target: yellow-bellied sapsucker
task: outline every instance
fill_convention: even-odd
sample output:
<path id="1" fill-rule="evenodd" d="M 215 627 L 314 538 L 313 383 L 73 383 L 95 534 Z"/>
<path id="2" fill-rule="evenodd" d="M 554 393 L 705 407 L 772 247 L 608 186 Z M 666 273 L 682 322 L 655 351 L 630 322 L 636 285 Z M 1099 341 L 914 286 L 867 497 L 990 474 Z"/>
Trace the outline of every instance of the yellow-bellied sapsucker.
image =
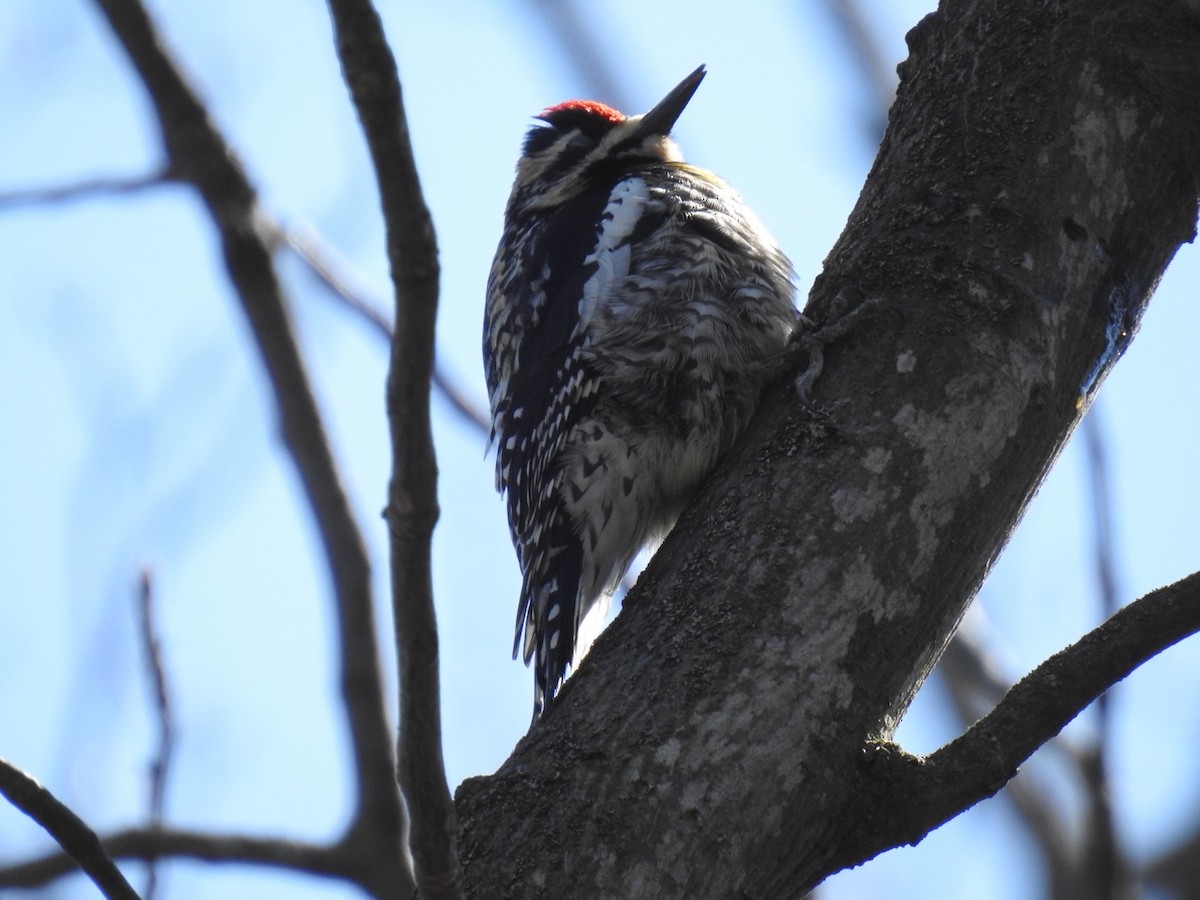
<path id="1" fill-rule="evenodd" d="M 669 132 L 706 73 L 701 65 L 648 113 L 630 118 L 598 102 L 571 101 L 546 109 L 525 139 L 489 280 L 483 347 L 497 457 L 497 489 L 506 492 L 510 529 L 523 575 L 513 655 L 522 649 L 526 664 L 535 659 L 535 718 L 545 711 L 582 650 L 578 630 L 586 615 L 599 617 L 638 550 L 666 534 L 697 487 L 747 424 L 757 404 L 767 360 L 781 353 L 797 320 L 791 263 L 737 193 L 714 174 L 686 164 Z"/>

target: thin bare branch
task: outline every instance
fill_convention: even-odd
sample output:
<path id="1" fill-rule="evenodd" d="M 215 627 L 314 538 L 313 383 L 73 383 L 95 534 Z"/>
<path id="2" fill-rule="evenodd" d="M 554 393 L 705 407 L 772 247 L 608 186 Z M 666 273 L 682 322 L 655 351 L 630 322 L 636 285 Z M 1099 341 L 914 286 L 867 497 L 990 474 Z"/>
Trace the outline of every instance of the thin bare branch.
<path id="1" fill-rule="evenodd" d="M 392 335 L 391 323 L 378 308 L 353 289 L 345 274 L 346 265 L 316 231 L 309 229 L 290 228 L 263 216 L 262 223 L 273 231 L 275 237 L 295 253 L 332 294 L 390 343 Z M 165 171 L 137 177 L 123 178 L 99 178 L 66 185 L 18 190 L 0 194 L 0 213 L 9 208 L 45 205 L 130 194 L 176 182 L 175 178 Z M 440 367 L 434 366 L 433 385 L 447 401 L 463 422 L 485 436 L 490 428 L 489 418 L 472 400 L 464 389 Z"/>
<path id="2" fill-rule="evenodd" d="M 392 590 L 401 691 L 399 757 L 400 782 L 411 817 L 411 847 L 419 893 L 430 900 L 462 897 L 457 845 L 457 820 L 446 781 L 442 753 L 437 629 L 432 594 L 430 550 L 433 529 L 439 514 L 436 491 L 437 470 L 430 425 L 430 395 L 439 276 L 435 231 L 423 197 L 411 147 L 396 66 L 377 12 L 368 0 L 329 0 L 342 72 L 358 114 L 373 162 L 386 226 L 388 258 L 396 296 L 395 330 L 388 380 L 387 403 L 393 446 L 393 468 L 386 514 L 390 529 Z"/>
<path id="3" fill-rule="evenodd" d="M 550 46 L 561 48 L 563 60 L 574 68 L 589 97 L 601 100 L 619 109 L 632 113 L 634 109 L 634 100 L 618 74 L 619 68 L 615 65 L 610 45 L 598 39 L 599 32 L 583 20 L 578 10 L 579 4 L 557 0 L 528 0 L 531 9 L 544 23 L 551 34 Z"/>
<path id="4" fill-rule="evenodd" d="M 34 779 L 7 761 L 0 758 L 0 792 L 14 805 L 43 827 L 66 852 L 58 855 L 63 873 L 72 871 L 77 865 L 87 874 L 104 896 L 116 900 L 138 900 L 138 896 L 117 868 L 94 832 L 77 816 Z M 15 881 L 8 881 L 4 878 L 12 869 L 0 870 L 0 884 L 20 884 Z"/>
<path id="5" fill-rule="evenodd" d="M 357 781 L 357 813 L 350 831 L 374 847 L 378 870 L 370 889 L 383 885 L 391 892 L 401 891 L 407 878 L 402 861 L 404 815 L 394 780 L 394 763 L 381 678 L 367 552 L 339 476 L 298 347 L 281 285 L 276 273 L 257 195 L 234 153 L 169 54 L 140 0 L 96 0 L 148 91 L 154 107 L 171 171 L 198 190 L 220 236 L 227 272 L 241 302 L 272 387 L 280 415 L 284 443 L 295 464 L 315 518 L 332 576 L 338 617 L 341 685 L 353 747 Z"/>
<path id="6" fill-rule="evenodd" d="M 1045 867 L 1046 881 L 1042 895 L 1047 900 L 1073 900 L 1086 895 L 1079 891 L 1078 843 L 1072 840 L 1065 823 L 1034 773 L 1024 769 L 1004 787 L 1004 795 L 1017 811 L 1033 839 Z"/>
<path id="7" fill-rule="evenodd" d="M 393 335 L 391 323 L 375 304 L 365 298 L 351 286 L 354 280 L 347 275 L 348 264 L 338 256 L 335 250 L 315 230 L 290 228 L 279 225 L 278 230 L 281 240 L 303 261 L 322 284 L 349 309 L 361 318 L 390 343 Z M 462 421 L 483 436 L 488 434 L 490 427 L 489 416 L 472 401 L 465 390 L 435 362 L 432 378 L 433 385 L 451 405 Z"/>
<path id="8" fill-rule="evenodd" d="M 1155 590 L 1125 607 L 1074 644 L 1051 657 L 1010 690 L 998 706 L 963 735 L 929 757 L 928 765 L 945 766 L 967 760 L 966 755 L 990 743 L 1006 748 L 1005 755 L 1015 766 L 1059 731 L 1100 694 L 1158 653 L 1200 630 L 1200 573 L 1195 573 L 1180 581 Z"/>
<path id="9" fill-rule="evenodd" d="M 944 670 L 951 696 L 965 728 L 974 723 L 982 712 L 1000 702 L 1012 685 L 1000 670 L 989 653 L 985 651 L 979 630 L 972 612 L 968 612 L 939 663 Z"/>
<path id="10" fill-rule="evenodd" d="M 233 862 L 273 867 L 368 884 L 370 863 L 344 844 L 330 846 L 309 844 L 304 842 L 168 829 L 139 829 L 124 830 L 96 841 L 112 859 L 151 861 L 168 857 L 214 862 Z M 0 887 L 34 888 L 47 884 L 73 871 L 73 863 L 67 855 L 55 852 L 20 864 L 0 868 Z"/>
<path id="11" fill-rule="evenodd" d="M 1197 828 L 1170 851 L 1149 865 L 1145 872 L 1146 886 L 1157 888 L 1163 896 L 1169 896 L 1178 900 L 1200 900 L 1200 828 Z"/>
<path id="12" fill-rule="evenodd" d="M 381 337 L 390 344 L 393 334 L 392 323 L 375 303 L 368 300 L 352 287 L 352 279 L 347 270 L 349 266 L 320 234 L 310 227 L 289 227 L 277 222 L 273 224 L 278 238 L 306 265 L 321 284 L 346 307 L 364 321 Z"/>
<path id="13" fill-rule="evenodd" d="M 1019 766 L 1108 688 L 1161 651 L 1200 630 L 1200 572 L 1159 589 L 1126 606 L 1079 641 L 1051 657 L 1012 688 L 997 707 L 958 738 L 924 759 L 914 758 L 890 744 L 878 744 L 866 759 L 870 813 L 895 825 L 887 830 L 896 841 L 841 864 L 857 864 L 893 846 L 911 843 L 978 802 L 993 795 L 1011 779 Z"/>
<path id="14" fill-rule="evenodd" d="M 826 0 L 834 20 L 841 30 L 857 67 L 870 86 L 881 123 L 886 121 L 887 112 L 894 98 L 897 80 L 893 67 L 889 65 L 870 28 L 867 17 L 856 0 Z M 878 136 L 882 137 L 882 124 L 878 129 Z"/>
<path id="15" fill-rule="evenodd" d="M 0 211 L 18 207 L 39 206 L 127 195 L 166 185 L 176 181 L 168 169 L 139 176 L 117 176 L 88 179 L 68 184 L 0 192 Z"/>
<path id="16" fill-rule="evenodd" d="M 1118 900 L 1128 895 L 1131 883 L 1130 866 L 1119 840 L 1111 801 L 1108 754 L 1112 724 L 1109 696 L 1107 691 L 1097 699 L 1098 733 L 1092 749 L 1085 754 L 1079 771 L 1087 794 L 1089 809 L 1086 824 L 1082 871 L 1089 874 L 1088 895 Z M 1111 494 L 1105 438 L 1098 403 L 1090 409 L 1082 424 L 1090 487 L 1091 517 L 1094 527 L 1093 550 L 1094 568 L 1102 618 L 1107 619 L 1115 612 L 1119 605 L 1116 568 L 1116 553 L 1112 522 Z"/>
<path id="17" fill-rule="evenodd" d="M 166 787 L 173 753 L 175 732 L 173 712 L 161 647 L 155 622 L 152 571 L 144 569 L 139 580 L 138 596 L 139 616 L 139 632 L 148 673 L 154 693 L 154 705 L 158 727 L 158 741 L 155 755 L 150 765 L 149 825 L 153 829 L 160 829 L 163 823 Z M 157 860 L 150 860 L 147 871 L 146 883 L 143 893 L 144 900 L 153 900 L 157 890 Z"/>
<path id="18" fill-rule="evenodd" d="M 1098 404 L 1091 408 L 1082 423 L 1090 490 L 1091 518 L 1094 524 L 1093 553 L 1096 580 L 1101 602 L 1101 615 L 1106 619 L 1115 613 L 1119 605 L 1118 577 L 1116 571 L 1116 549 L 1113 531 L 1112 499 L 1104 430 L 1100 417 L 1100 408 Z"/>
<path id="19" fill-rule="evenodd" d="M 1078 890 L 1078 844 L 1072 840 L 1065 823 L 1048 795 L 1037 788 L 1036 771 L 1023 771 L 1005 786 L 1004 795 L 1012 804 L 1033 838 L 1047 876 L 1046 897 L 1050 900 L 1068 900 L 1082 895 Z M 969 613 L 960 626 L 939 662 L 939 666 L 952 703 L 964 731 L 1002 700 L 1013 684 L 1001 673 L 981 640 L 976 618 Z M 1078 752 L 1059 733 L 1048 746 L 1062 745 L 1069 762 L 1076 772 L 1080 769 Z"/>

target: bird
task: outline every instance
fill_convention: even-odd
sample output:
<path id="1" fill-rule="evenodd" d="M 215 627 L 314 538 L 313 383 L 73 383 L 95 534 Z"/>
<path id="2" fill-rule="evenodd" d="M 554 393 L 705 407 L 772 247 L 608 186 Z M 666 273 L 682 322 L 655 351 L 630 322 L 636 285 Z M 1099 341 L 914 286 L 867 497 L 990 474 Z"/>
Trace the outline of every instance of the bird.
<path id="1" fill-rule="evenodd" d="M 505 496 L 510 531 L 522 576 L 513 647 L 535 674 L 534 723 L 548 713 L 565 679 L 579 664 L 635 554 L 662 541 L 705 478 L 746 427 L 756 409 L 772 360 L 782 355 L 799 321 L 792 264 L 771 234 L 735 190 L 714 173 L 686 163 L 671 131 L 707 72 L 702 64 L 645 114 L 628 116 L 596 100 L 570 100 L 541 111 L 525 136 L 488 281 L 483 328 L 483 358 L 491 412 L 490 444 L 496 447 L 496 488 Z"/>

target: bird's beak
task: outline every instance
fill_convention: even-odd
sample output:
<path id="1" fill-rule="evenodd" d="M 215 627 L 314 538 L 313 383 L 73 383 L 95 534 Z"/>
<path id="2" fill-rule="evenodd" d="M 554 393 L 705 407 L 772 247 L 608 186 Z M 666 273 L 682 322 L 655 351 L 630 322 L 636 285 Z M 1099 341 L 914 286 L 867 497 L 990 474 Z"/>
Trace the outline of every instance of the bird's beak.
<path id="1" fill-rule="evenodd" d="M 637 131 L 640 137 L 648 137 L 653 135 L 667 136 L 698 87 L 705 75 L 705 66 L 701 65 L 684 79 L 661 100 L 655 107 L 643 115 L 637 127 Z"/>

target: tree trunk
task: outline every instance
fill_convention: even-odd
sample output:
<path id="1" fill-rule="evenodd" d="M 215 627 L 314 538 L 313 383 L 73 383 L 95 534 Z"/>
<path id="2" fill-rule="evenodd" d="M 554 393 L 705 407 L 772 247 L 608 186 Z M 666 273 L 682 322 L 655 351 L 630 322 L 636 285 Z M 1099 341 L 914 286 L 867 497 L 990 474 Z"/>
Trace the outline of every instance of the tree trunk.
<path id="1" fill-rule="evenodd" d="M 1178 245 L 1194 236 L 1200 148 L 1200 2 L 1073 2 L 948 0 L 909 34 L 910 56 L 876 163 L 805 310 L 830 335 L 809 413 L 789 383 L 773 390 L 751 429 L 680 523 L 549 715 L 494 776 L 466 781 L 457 795 L 468 897 L 797 898 L 853 858 L 852 846 L 884 847 L 916 839 L 873 804 L 868 742 L 887 739 L 940 653 L 1034 492 L 1107 373 L 1132 338 L 1150 294 Z"/>

